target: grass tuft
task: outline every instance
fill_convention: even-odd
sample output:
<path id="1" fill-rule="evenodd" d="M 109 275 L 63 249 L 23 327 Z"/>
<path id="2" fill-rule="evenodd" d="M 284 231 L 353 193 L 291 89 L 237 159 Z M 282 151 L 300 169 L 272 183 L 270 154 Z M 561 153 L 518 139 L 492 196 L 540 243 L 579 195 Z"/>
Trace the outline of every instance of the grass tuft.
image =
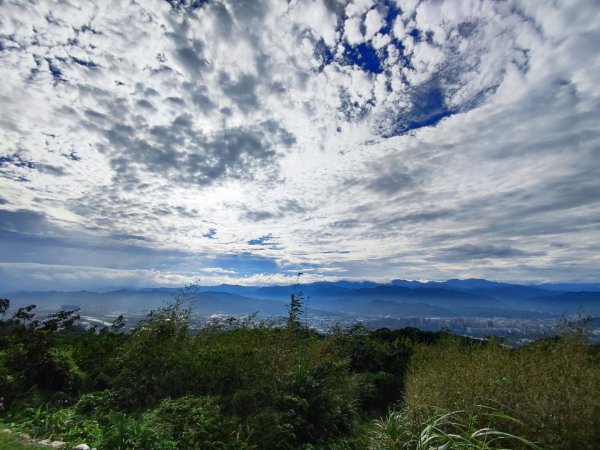
<path id="1" fill-rule="evenodd" d="M 496 422 L 499 417 L 509 422 L 518 422 L 520 421 L 490 407 L 480 406 L 470 411 L 461 410 L 437 414 L 418 424 L 414 423 L 412 418 L 403 411 L 391 411 L 385 419 L 375 421 L 369 448 L 373 450 L 388 450 L 403 449 L 426 450 L 454 449 L 459 450 L 481 450 L 505 448 L 518 448 L 541 449 L 538 445 L 520 436 L 488 426 L 479 427 L 478 424 Z"/>

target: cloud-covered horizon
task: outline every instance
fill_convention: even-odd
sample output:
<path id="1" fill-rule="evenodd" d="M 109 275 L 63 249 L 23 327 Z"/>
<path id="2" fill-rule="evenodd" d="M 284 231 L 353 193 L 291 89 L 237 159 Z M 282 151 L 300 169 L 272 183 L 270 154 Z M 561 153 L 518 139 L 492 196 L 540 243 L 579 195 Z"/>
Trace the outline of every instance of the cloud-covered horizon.
<path id="1" fill-rule="evenodd" d="M 237 2 L 233 1 L 61 2 L 49 1 L 2 1 L 0 13 L 0 289 L 72 289 L 230 282 L 249 284 L 287 283 L 301 270 L 309 280 L 366 279 L 439 279 L 477 277 L 506 281 L 597 281 L 600 270 L 600 59 L 600 12 L 595 1 L 547 2 L 469 0 L 351 1 L 322 0 Z"/>

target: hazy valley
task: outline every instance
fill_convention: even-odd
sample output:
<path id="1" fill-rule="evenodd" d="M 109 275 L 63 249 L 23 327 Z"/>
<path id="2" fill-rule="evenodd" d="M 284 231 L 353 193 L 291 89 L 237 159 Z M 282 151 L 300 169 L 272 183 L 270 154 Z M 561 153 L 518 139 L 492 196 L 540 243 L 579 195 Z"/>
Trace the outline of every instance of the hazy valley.
<path id="1" fill-rule="evenodd" d="M 119 314 L 125 316 L 129 329 L 152 310 L 161 307 L 179 297 L 186 300 L 192 308 L 192 327 L 199 328 L 212 320 L 230 317 L 240 318 L 255 314 L 258 319 L 276 319 L 286 316 L 290 296 L 293 292 L 302 293 L 304 300 L 303 322 L 319 332 L 328 332 L 336 325 L 347 326 L 358 322 L 371 329 L 387 327 L 392 329 L 414 327 L 429 331 L 445 329 L 455 333 L 478 337 L 494 335 L 508 337 L 515 340 L 531 339 L 555 333 L 565 315 L 572 318 L 579 314 L 590 316 L 589 330 L 594 339 L 600 339 L 600 284 L 571 284 L 519 285 L 476 279 L 461 280 L 455 279 L 442 282 L 426 282 L 397 280 L 385 285 L 369 282 L 325 282 L 294 286 L 245 286 L 235 285 L 201 286 L 195 285 L 181 289 L 169 288 L 127 289 L 105 292 L 78 291 L 74 292 L 17 292 L 2 294 L 12 301 L 14 308 L 36 303 L 39 313 L 50 313 L 60 309 L 77 309 L 81 317 L 80 323 L 85 327 L 109 325 Z"/>

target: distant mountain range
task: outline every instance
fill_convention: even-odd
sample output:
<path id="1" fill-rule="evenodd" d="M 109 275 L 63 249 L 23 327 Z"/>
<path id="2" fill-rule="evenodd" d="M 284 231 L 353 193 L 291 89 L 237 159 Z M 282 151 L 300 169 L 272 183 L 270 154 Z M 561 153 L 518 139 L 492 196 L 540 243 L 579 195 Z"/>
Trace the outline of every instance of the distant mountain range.
<path id="1" fill-rule="evenodd" d="M 164 305 L 179 294 L 184 294 L 190 300 L 195 312 L 202 314 L 218 314 L 241 315 L 257 312 L 269 316 L 286 314 L 290 294 L 302 292 L 305 299 L 304 304 L 310 314 L 323 316 L 338 315 L 410 317 L 482 317 L 537 318 L 552 317 L 566 312 L 572 314 L 580 310 L 592 315 L 600 315 L 600 284 L 557 284 L 525 285 L 502 283 L 480 279 L 452 279 L 442 282 L 423 282 L 403 280 L 394 280 L 388 284 L 379 284 L 372 282 L 321 282 L 292 286 L 242 286 L 236 285 L 194 286 L 185 290 L 162 288 L 128 289 L 101 293 L 85 291 L 67 292 L 23 292 L 1 293 L 1 297 L 9 298 L 15 307 L 33 303 L 44 309 L 55 309 L 65 305 L 76 305 L 85 310 L 127 311 L 141 313 Z"/>

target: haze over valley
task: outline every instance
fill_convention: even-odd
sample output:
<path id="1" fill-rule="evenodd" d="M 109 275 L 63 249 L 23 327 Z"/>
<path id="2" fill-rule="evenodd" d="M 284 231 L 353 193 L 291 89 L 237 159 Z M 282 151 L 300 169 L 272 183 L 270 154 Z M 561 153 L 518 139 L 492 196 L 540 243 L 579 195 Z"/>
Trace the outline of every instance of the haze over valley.
<path id="1" fill-rule="evenodd" d="M 67 292 L 18 292 L 2 294 L 11 299 L 14 308 L 36 303 L 39 313 L 50 313 L 62 309 L 76 309 L 81 318 L 80 323 L 84 328 L 109 326 L 119 315 L 125 316 L 128 329 L 134 326 L 152 310 L 162 307 L 179 298 L 192 308 L 193 326 L 197 329 L 212 321 L 234 317 L 238 319 L 254 316 L 256 320 L 280 320 L 287 315 L 291 293 L 302 294 L 303 302 L 302 319 L 307 326 L 328 334 L 334 326 L 352 326 L 359 323 L 370 329 L 385 327 L 392 328 L 414 327 L 430 331 L 446 329 L 454 333 L 478 337 L 503 336 L 514 342 L 521 342 L 561 332 L 565 319 L 575 320 L 580 316 L 589 316 L 588 330 L 594 338 L 600 340 L 600 284 L 566 284 L 520 285 L 476 279 L 459 280 L 453 279 L 443 282 L 426 282 L 395 280 L 388 284 L 379 284 L 372 282 L 320 282 L 307 284 L 274 286 L 251 286 L 229 285 L 206 286 L 194 285 L 181 289 L 169 288 L 126 289 L 104 292 L 79 291 Z"/>

